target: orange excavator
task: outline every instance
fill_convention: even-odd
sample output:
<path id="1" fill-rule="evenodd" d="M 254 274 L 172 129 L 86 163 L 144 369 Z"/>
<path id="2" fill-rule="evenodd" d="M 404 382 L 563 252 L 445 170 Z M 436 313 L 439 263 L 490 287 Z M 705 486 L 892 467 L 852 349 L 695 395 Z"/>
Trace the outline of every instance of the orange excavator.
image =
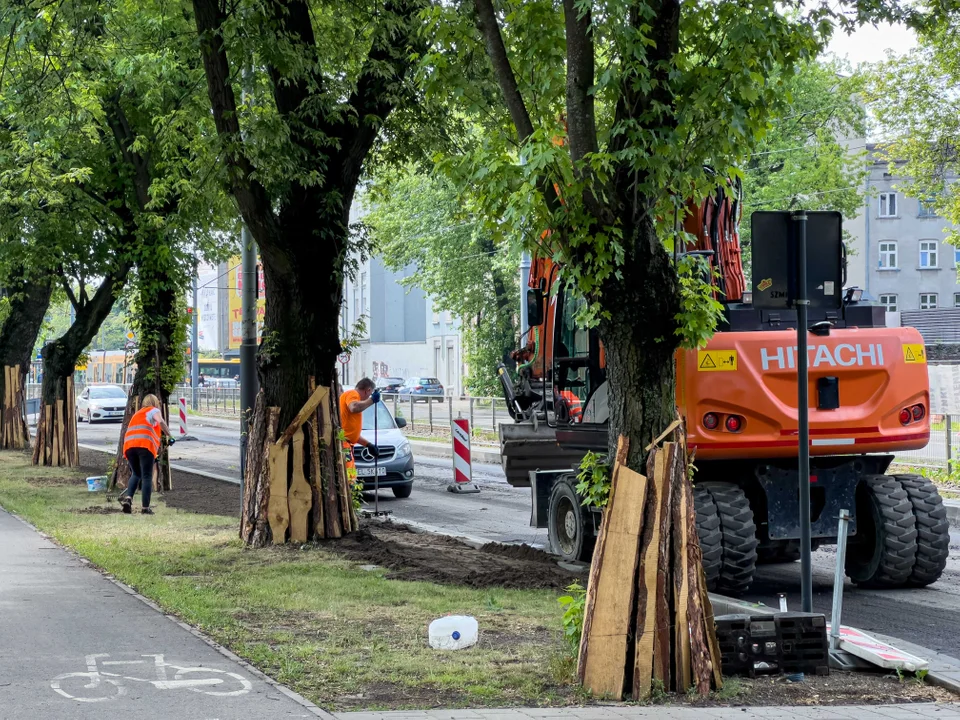
<path id="1" fill-rule="evenodd" d="M 797 383 L 796 311 L 755 309 L 745 284 L 738 231 L 742 203 L 739 183 L 729 183 L 698 203 L 690 202 L 683 228 L 695 239 L 676 253 L 696 255 L 707 269 L 725 313 L 720 329 L 704 348 L 676 352 L 676 406 L 685 421 L 688 445 L 695 454 L 694 492 L 698 532 L 709 589 L 736 595 L 749 590 L 758 563 L 791 562 L 800 556 Z M 885 328 L 884 307 L 863 300 L 861 292 L 836 278 L 836 291 L 842 294 L 841 308 L 810 308 L 809 347 L 811 534 L 815 546 L 835 542 L 840 509 L 852 512 L 845 573 L 856 583 L 870 587 L 919 587 L 934 583 L 944 570 L 949 550 L 949 524 L 936 486 L 920 475 L 886 474 L 897 452 L 923 448 L 929 440 L 929 386 L 923 340 L 915 328 Z M 513 423 L 499 427 L 503 467 L 510 485 L 533 488 L 531 526 L 547 528 L 552 551 L 568 560 L 590 561 L 601 515 L 598 509 L 584 506 L 576 490 L 579 463 L 587 451 L 607 452 L 608 392 L 603 346 L 595 329 L 581 328 L 575 320 L 582 301 L 564 287 L 562 267 L 541 256 L 532 261 L 526 300 L 529 322 L 520 349 L 512 354 L 518 365 L 515 376 L 502 364 L 498 370 Z M 846 267 L 840 241 L 818 251 L 817 264 Z M 753 277 L 753 293 L 765 291 L 766 280 Z"/>

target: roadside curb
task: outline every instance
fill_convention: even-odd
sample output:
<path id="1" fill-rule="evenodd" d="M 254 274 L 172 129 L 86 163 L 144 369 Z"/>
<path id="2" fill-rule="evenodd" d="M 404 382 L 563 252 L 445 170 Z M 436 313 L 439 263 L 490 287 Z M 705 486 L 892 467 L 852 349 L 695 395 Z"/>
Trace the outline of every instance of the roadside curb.
<path id="1" fill-rule="evenodd" d="M 960 694 L 960 660 L 925 647 L 891 636 L 871 631 L 868 634 L 894 647 L 927 660 L 929 664 L 926 680 L 932 684 Z M 709 598 L 714 609 L 714 616 L 729 614 L 743 614 L 771 616 L 776 614 L 780 611 L 762 604 L 751 603 L 720 595 L 710 593 Z"/>
<path id="2" fill-rule="evenodd" d="M 331 720 L 336 720 L 336 716 L 326 711 L 286 686 L 273 679 L 245 660 L 207 636 L 196 628 L 183 621 L 175 615 L 167 612 L 154 602 L 139 593 L 133 588 L 118 580 L 111 574 L 70 548 L 63 545 L 55 538 L 40 530 L 20 515 L 3 508 L 10 515 L 18 520 L 44 538 L 72 556 L 80 563 L 96 571 L 104 578 L 180 627 L 228 659 L 238 664 L 245 670 L 295 702 L 315 716 Z"/>

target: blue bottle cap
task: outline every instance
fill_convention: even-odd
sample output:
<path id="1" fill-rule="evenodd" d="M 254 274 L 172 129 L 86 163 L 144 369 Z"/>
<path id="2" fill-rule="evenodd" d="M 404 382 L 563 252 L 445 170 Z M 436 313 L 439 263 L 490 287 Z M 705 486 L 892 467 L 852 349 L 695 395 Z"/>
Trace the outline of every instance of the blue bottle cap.
<path id="1" fill-rule="evenodd" d="M 460 635 L 459 631 L 454 631 L 452 634 L 452 636 L 454 640 L 458 640 L 460 639 Z"/>

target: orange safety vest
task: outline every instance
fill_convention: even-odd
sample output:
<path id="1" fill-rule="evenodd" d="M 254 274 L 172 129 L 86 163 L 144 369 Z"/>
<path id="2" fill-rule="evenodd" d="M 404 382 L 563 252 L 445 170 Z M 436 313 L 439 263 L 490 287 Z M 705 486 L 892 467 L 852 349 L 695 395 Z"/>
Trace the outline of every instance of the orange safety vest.
<path id="1" fill-rule="evenodd" d="M 571 420 L 577 421 L 582 416 L 582 404 L 578 396 L 570 390 L 563 390 L 558 393 L 566 403 Z"/>
<path id="2" fill-rule="evenodd" d="M 147 413 L 156 408 L 145 407 L 135 413 L 131 419 L 125 436 L 123 450 L 125 456 L 130 448 L 144 448 L 150 450 L 155 457 L 158 453 L 160 446 L 160 434 L 159 427 L 152 426 L 147 420 Z"/>

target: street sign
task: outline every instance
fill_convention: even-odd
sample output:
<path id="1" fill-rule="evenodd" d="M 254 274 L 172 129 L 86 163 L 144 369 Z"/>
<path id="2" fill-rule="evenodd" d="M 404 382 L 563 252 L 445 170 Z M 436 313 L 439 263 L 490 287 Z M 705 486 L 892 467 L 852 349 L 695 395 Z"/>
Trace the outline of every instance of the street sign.
<path id="1" fill-rule="evenodd" d="M 859 630 L 841 625 L 840 630 L 840 649 L 887 670 L 899 668 L 912 672 L 927 669 L 928 661 L 887 644 Z M 831 627 L 828 622 L 828 634 Z"/>
<path id="2" fill-rule="evenodd" d="M 126 334 L 126 338 L 130 341 L 132 341 L 135 339 L 135 335 L 132 331 L 128 331 Z"/>
<path id="3" fill-rule="evenodd" d="M 132 340 L 128 340 L 125 344 L 125 349 L 130 350 L 135 348 L 136 347 L 136 343 Z"/>
<path id="4" fill-rule="evenodd" d="M 350 359 L 350 353 L 342 353 L 338 355 L 338 360 L 341 364 L 345 364 L 349 363 Z"/>

